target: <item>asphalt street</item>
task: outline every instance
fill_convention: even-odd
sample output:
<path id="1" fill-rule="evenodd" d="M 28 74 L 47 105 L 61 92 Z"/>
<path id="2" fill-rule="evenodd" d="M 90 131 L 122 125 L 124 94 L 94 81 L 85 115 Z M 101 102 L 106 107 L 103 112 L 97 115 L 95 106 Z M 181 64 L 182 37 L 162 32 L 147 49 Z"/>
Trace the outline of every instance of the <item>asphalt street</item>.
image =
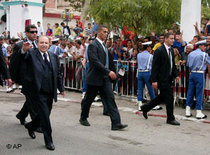
<path id="1" fill-rule="evenodd" d="M 36 139 L 31 139 L 28 134 L 26 129 L 21 125 L 19 123 L 15 116 L 22 106 L 24 102 L 24 96 L 20 94 L 18 89 L 15 93 L 9 93 L 4 92 L 4 88 L 0 88 L 0 155 L 45 155 L 49 154 L 76 155 L 154 155 L 199 155 L 206 155 L 210 154 L 210 126 L 209 122 L 210 118 L 210 111 L 205 111 L 203 112 L 209 116 L 204 123 L 204 120 L 199 121 L 195 119 L 195 111 L 193 111 L 193 117 L 189 119 L 184 118 L 185 110 L 177 106 L 175 108 L 175 114 L 177 119 L 181 124 L 181 126 L 174 126 L 166 124 L 166 118 L 163 117 L 166 113 L 164 105 L 160 105 L 164 108 L 158 111 L 151 111 L 148 120 L 144 119 L 141 114 L 136 114 L 137 110 L 135 103 L 123 98 L 115 98 L 121 114 L 122 123 L 128 124 L 128 128 L 122 131 L 112 131 L 109 117 L 102 115 L 103 110 L 100 102 L 94 103 L 90 111 L 90 116 L 88 119 L 91 125 L 90 127 L 81 126 L 79 123 L 80 111 L 81 93 L 71 91 L 66 93 L 65 99 L 59 95 L 59 101 L 54 104 L 51 116 L 51 121 L 53 137 L 55 147 L 55 151 L 46 150 L 44 146 L 44 139 L 42 134 L 36 132 Z M 30 121 L 30 117 L 28 117 L 26 121 Z"/>

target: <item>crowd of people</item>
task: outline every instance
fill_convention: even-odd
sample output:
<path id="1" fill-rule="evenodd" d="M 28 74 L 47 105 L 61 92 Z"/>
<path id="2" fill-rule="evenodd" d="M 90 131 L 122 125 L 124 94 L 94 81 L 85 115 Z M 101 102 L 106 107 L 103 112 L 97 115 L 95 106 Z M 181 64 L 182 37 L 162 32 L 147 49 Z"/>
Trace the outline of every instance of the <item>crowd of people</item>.
<path id="1" fill-rule="evenodd" d="M 71 31 L 68 25 L 61 23 L 63 30 L 60 28 L 58 23 L 55 23 L 55 29 L 54 33 L 48 23 L 46 34 L 38 21 L 36 25 L 29 25 L 25 27 L 25 34 L 19 34 L 20 38 L 10 38 L 9 34 L 0 35 L 1 67 L 2 80 L 1 85 L 6 84 L 8 93 L 15 91 L 18 87 L 18 85 L 22 86 L 22 93 L 26 96 L 26 101 L 20 111 L 16 116 L 28 131 L 31 138 L 36 138 L 34 131 L 43 132 L 46 148 L 51 150 L 55 149 L 52 141 L 50 119 L 49 120 L 53 99 L 57 102 L 57 88 L 63 96 L 65 83 L 64 76 L 64 69 L 67 65 L 65 59 L 70 59 L 72 66 L 68 68 L 74 75 L 79 84 L 82 73 L 82 88 L 83 96 L 80 123 L 85 126 L 91 126 L 87 120 L 89 113 L 90 107 L 96 96 L 100 95 L 104 108 L 103 114 L 110 116 L 112 125 L 111 130 L 120 130 L 128 126 L 121 123 L 120 115 L 114 100 L 113 92 L 118 92 L 118 94 L 133 94 L 137 96 L 138 110 L 143 111 L 143 116 L 147 119 L 147 112 L 153 109 L 162 109 L 157 105 L 164 100 L 167 111 L 167 123 L 173 125 L 181 125 L 175 119 L 173 112 L 173 90 L 171 90 L 173 79 L 176 78 L 176 82 L 179 83 L 179 74 L 176 65 L 185 66 L 191 73 L 188 80 L 188 86 L 186 106 L 186 117 L 192 117 L 191 111 L 194 95 L 196 98 L 196 119 L 203 119 L 208 117 L 202 113 L 204 98 L 203 92 L 205 87 L 209 98 L 210 82 L 210 39 L 209 28 L 210 22 L 208 21 L 201 32 L 198 29 L 197 24 L 194 25 L 198 35 L 195 35 L 190 42 L 184 41 L 182 36 L 184 32 L 180 32 L 179 28 L 174 25 L 171 29 L 165 30 L 165 34 L 156 34 L 151 30 L 151 36 L 136 39 L 132 36 L 119 34 L 117 37 L 111 37 L 106 26 L 94 24 L 88 23 L 87 28 L 84 28 L 82 23 L 78 18 L 76 27 Z M 143 104 L 144 98 L 145 84 L 147 87 L 151 102 Z M 24 121 L 29 113 L 32 121 L 28 123 Z M 10 72 L 7 71 L 6 63 Z M 76 69 L 76 63 L 79 64 Z M 75 82 L 71 83 L 72 87 Z M 160 93 L 156 90 L 159 89 Z"/>

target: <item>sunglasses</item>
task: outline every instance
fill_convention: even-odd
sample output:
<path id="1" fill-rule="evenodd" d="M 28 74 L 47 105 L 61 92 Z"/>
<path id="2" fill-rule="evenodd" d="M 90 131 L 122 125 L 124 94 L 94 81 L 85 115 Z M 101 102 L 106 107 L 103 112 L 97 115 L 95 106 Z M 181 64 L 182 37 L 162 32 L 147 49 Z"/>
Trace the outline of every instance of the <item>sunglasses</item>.
<path id="1" fill-rule="evenodd" d="M 29 31 L 29 33 L 37 33 L 39 31 Z"/>

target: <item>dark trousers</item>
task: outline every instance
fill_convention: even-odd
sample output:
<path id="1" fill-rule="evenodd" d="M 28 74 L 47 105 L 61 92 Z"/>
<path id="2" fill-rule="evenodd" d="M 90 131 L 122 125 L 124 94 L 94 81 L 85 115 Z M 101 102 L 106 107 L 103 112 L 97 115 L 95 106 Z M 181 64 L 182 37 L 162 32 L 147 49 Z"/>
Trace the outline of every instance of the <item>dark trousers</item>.
<path id="1" fill-rule="evenodd" d="M 30 107 L 32 103 L 31 98 L 26 95 L 25 94 L 26 100 L 23 106 L 19 112 L 18 114 L 17 114 L 20 119 L 25 119 L 28 115 L 29 113 L 32 120 L 33 119 L 34 119 L 36 115 L 36 113 L 34 109 L 30 108 Z"/>
<path id="2" fill-rule="evenodd" d="M 28 127 L 29 129 L 35 131 L 41 124 L 42 131 L 43 129 L 44 139 L 46 144 L 50 142 L 53 142 L 52 137 L 52 132 L 50 120 L 50 115 L 52 107 L 53 99 L 52 95 L 48 94 L 39 93 L 38 96 L 38 98 L 33 98 L 33 104 L 32 108 L 36 109 L 38 113 L 37 112 L 37 116 L 28 124 Z"/>
<path id="3" fill-rule="evenodd" d="M 141 109 L 146 112 L 150 111 L 153 108 L 158 105 L 162 102 L 164 102 L 166 106 L 167 116 L 168 117 L 167 120 L 170 121 L 175 119 L 173 112 L 174 107 L 173 103 L 174 99 L 173 94 L 173 89 L 169 87 L 169 88 L 160 89 L 160 94 L 148 103 L 143 105 Z"/>
<path id="4" fill-rule="evenodd" d="M 95 86 L 87 85 L 87 90 L 84 98 L 82 101 L 81 106 L 82 110 L 81 115 L 81 119 L 86 119 L 89 117 L 89 113 L 91 105 L 99 90 L 100 95 L 103 100 L 103 101 L 107 108 L 107 110 L 110 116 L 112 124 L 112 126 L 114 126 L 118 124 L 121 124 L 121 121 L 119 112 L 117 106 L 115 102 L 114 95 L 112 89 L 112 85 L 108 77 L 103 79 L 105 80 L 104 81 L 103 86 Z"/>

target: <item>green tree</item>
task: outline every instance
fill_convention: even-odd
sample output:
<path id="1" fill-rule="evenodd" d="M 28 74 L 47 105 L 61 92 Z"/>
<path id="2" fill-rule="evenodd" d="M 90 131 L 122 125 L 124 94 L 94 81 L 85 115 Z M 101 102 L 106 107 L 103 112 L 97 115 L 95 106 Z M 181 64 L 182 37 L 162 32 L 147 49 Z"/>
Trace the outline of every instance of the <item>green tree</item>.
<path id="1" fill-rule="evenodd" d="M 157 32 L 163 32 L 165 28 L 170 28 L 172 24 L 180 19 L 181 0 L 92 0 L 89 6 L 89 13 L 94 19 L 98 23 L 107 24 L 110 28 L 127 26 L 137 34 L 146 34 L 150 32 L 150 30 L 154 30 Z"/>
<path id="2" fill-rule="evenodd" d="M 210 1 L 208 0 L 202 0 L 202 16 L 205 18 L 210 18 L 210 7 L 209 9 Z"/>

